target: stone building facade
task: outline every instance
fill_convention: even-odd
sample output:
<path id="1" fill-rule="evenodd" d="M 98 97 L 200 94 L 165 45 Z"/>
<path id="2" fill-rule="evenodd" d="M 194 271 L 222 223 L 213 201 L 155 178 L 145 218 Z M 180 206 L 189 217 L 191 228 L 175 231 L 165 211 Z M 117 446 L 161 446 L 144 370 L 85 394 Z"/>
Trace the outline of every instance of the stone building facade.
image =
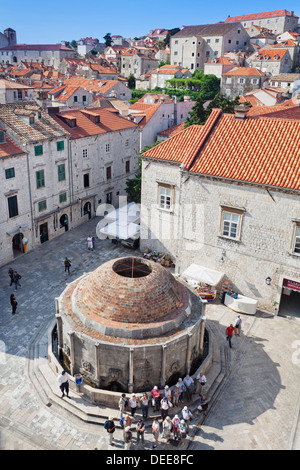
<path id="1" fill-rule="evenodd" d="M 4 129 L 7 136 L 17 142 L 17 154 L 5 154 L 1 161 L 3 168 L 1 179 L 1 197 L 2 211 L 0 259 L 1 265 L 10 262 L 14 257 L 23 252 L 22 248 L 18 251 L 13 237 L 18 234 L 28 240 L 27 251 L 33 249 L 41 244 L 94 217 L 99 204 L 106 203 L 117 205 L 119 196 L 125 195 L 126 180 L 134 176 L 138 167 L 138 130 L 137 125 L 105 109 L 77 110 L 63 113 L 52 107 L 52 115 L 44 111 L 34 102 L 20 102 L 7 105 L 0 105 L 0 127 Z M 8 199 L 14 195 L 13 201 Z M 6 146 L 3 142 L 2 149 Z"/>
<path id="2" fill-rule="evenodd" d="M 240 96 L 255 90 L 262 88 L 264 83 L 267 79 L 266 74 L 255 68 L 247 67 L 235 67 L 222 75 L 220 88 L 221 94 L 233 99 L 237 96 Z"/>
<path id="3" fill-rule="evenodd" d="M 147 152 L 143 156 L 143 173 L 141 227 L 141 248 L 143 252 L 147 248 L 169 253 L 176 261 L 176 270 L 179 275 L 193 262 L 223 272 L 235 291 L 257 300 L 260 309 L 273 312 L 275 301 L 280 306 L 288 292 L 284 290 L 285 280 L 300 283 L 299 257 L 300 253 L 300 202 L 297 176 L 299 164 L 299 147 L 294 147 L 294 139 L 299 131 L 300 121 L 280 120 L 277 115 L 272 118 L 241 118 L 222 114 L 215 109 L 204 127 L 192 126 Z M 277 172 L 271 173 L 265 167 L 274 157 L 279 165 Z M 287 150 L 279 157 L 274 149 L 276 134 L 279 139 L 276 145 Z M 293 160 L 294 164 L 286 168 L 287 160 Z"/>
<path id="4" fill-rule="evenodd" d="M 218 24 L 190 26 L 183 27 L 180 31 L 172 36 L 170 42 L 170 60 L 172 65 L 180 65 L 185 68 L 187 68 L 192 72 L 196 70 L 203 70 L 205 63 L 210 61 L 215 57 L 222 57 L 225 53 L 243 49 L 249 41 L 249 36 L 243 26 L 239 23 L 226 24 L 222 23 L 216 23 Z"/>
<path id="5" fill-rule="evenodd" d="M 296 31 L 299 19 L 294 13 L 293 11 L 290 12 L 284 9 L 280 10 L 276 10 L 267 12 L 256 13 L 231 17 L 229 16 L 225 21 L 225 23 L 229 23 L 240 22 L 244 28 L 250 28 L 254 25 L 265 28 L 272 31 L 274 34 L 278 34 L 282 33 L 286 31 Z"/>
<path id="6" fill-rule="evenodd" d="M 52 66 L 57 69 L 58 69 L 61 60 L 65 58 L 74 58 L 76 53 L 72 48 L 58 44 L 51 45 L 47 44 L 37 45 L 17 44 L 13 44 L 0 48 L 0 61 L 14 65 L 20 64 L 22 62 L 42 62 L 48 66 Z"/>

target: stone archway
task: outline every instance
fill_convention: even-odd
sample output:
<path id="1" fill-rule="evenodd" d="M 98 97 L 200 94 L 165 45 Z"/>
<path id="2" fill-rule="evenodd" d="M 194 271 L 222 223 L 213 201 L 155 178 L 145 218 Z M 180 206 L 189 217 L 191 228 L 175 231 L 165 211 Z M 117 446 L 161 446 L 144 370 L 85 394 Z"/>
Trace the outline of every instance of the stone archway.
<path id="1" fill-rule="evenodd" d="M 22 240 L 24 236 L 20 231 L 19 233 L 15 234 L 13 238 L 12 239 L 12 246 L 13 254 L 14 258 L 15 258 L 21 254 L 23 253 L 23 247 Z"/>

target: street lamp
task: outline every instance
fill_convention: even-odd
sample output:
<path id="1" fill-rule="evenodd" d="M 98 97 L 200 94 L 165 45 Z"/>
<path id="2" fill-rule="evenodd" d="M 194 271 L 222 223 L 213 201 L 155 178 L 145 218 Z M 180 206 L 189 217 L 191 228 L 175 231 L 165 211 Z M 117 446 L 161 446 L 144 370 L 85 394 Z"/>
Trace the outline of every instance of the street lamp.
<path id="1" fill-rule="evenodd" d="M 266 284 L 269 285 L 271 284 L 272 279 L 268 276 L 265 280 Z"/>

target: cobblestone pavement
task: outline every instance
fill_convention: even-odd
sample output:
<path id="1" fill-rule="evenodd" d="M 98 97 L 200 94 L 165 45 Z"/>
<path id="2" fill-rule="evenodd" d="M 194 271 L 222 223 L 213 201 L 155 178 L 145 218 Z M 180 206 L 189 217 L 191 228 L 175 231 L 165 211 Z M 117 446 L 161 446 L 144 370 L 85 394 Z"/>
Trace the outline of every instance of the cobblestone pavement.
<path id="1" fill-rule="evenodd" d="M 105 450 L 109 449 L 106 435 L 102 427 L 80 421 L 63 410 L 58 411 L 41 403 L 28 376 L 28 347 L 41 326 L 53 317 L 55 310 L 54 298 L 59 295 L 69 281 L 109 260 L 129 253 L 128 249 L 113 245 L 109 240 L 96 240 L 95 250 L 91 252 L 87 248 L 86 238 L 90 233 L 95 235 L 96 218 L 61 236 L 42 245 L 35 250 L 17 258 L 11 264 L 22 276 L 20 289 L 16 291 L 18 303 L 17 315 L 12 316 L 9 297 L 13 289 L 9 286 L 8 265 L 0 267 L 0 303 L 1 307 L 0 346 L 0 450 L 25 450 Z M 300 436 L 298 427 L 300 378 L 300 319 L 262 316 L 243 316 L 243 336 L 233 339 L 233 349 L 228 351 L 224 333 L 225 327 L 237 316 L 223 305 L 209 304 L 207 310 L 207 320 L 226 348 L 228 370 L 215 398 L 211 404 L 206 419 L 190 445 L 188 450 L 223 449 L 300 449 Z M 132 449 L 152 449 L 152 437 L 149 432 L 144 446 L 133 444 Z M 116 434 L 115 450 L 123 450 L 122 433 L 119 429 Z M 63 263 L 66 256 L 72 260 L 71 276 L 65 274 Z M 161 443 L 157 449 L 176 450 Z"/>

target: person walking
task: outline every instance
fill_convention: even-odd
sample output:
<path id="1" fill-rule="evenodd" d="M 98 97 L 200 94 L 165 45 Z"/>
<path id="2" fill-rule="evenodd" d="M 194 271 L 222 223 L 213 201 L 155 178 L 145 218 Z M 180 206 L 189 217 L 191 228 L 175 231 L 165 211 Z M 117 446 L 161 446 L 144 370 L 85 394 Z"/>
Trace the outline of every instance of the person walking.
<path id="1" fill-rule="evenodd" d="M 14 282 L 14 271 L 12 267 L 10 267 L 8 271 L 8 274 L 11 280 L 10 284 L 10 288 Z"/>
<path id="2" fill-rule="evenodd" d="M 149 397 L 147 393 L 145 391 L 140 399 L 142 410 L 142 415 L 145 420 L 148 416 L 149 406 Z"/>
<path id="3" fill-rule="evenodd" d="M 65 396 L 65 394 L 64 392 L 66 392 L 66 396 L 69 398 L 69 378 L 67 373 L 63 370 L 59 376 L 57 378 L 58 384 L 59 382 L 59 387 L 62 393 L 61 399 L 62 398 Z"/>
<path id="4" fill-rule="evenodd" d="M 108 420 L 104 423 L 104 427 L 106 430 L 108 434 L 109 438 L 109 445 L 114 445 L 113 440 L 113 435 L 115 431 L 115 427 L 114 418 L 111 416 L 109 416 Z"/>
<path id="5" fill-rule="evenodd" d="M 229 347 L 232 348 L 232 336 L 235 329 L 231 323 L 229 327 L 227 327 L 226 332 L 226 338 L 229 344 Z"/>
<path id="6" fill-rule="evenodd" d="M 152 447 L 155 448 L 157 447 L 159 438 L 159 423 L 157 417 L 155 417 L 152 424 L 152 430 L 153 436 L 155 441 Z"/>
<path id="7" fill-rule="evenodd" d="M 145 425 L 143 420 L 141 419 L 139 419 L 136 427 L 137 435 L 137 442 L 138 444 L 140 440 L 140 438 L 143 445 L 144 443 L 144 439 Z"/>
<path id="8" fill-rule="evenodd" d="M 240 336 L 241 330 L 242 319 L 241 318 L 239 314 L 238 316 L 235 323 L 235 336 Z"/>
<path id="9" fill-rule="evenodd" d="M 16 291 L 18 286 L 21 287 L 21 286 L 20 282 L 19 282 L 22 276 L 18 273 L 16 272 L 18 271 L 14 271 L 13 277 L 13 281 L 15 285 L 15 289 Z"/>
<path id="10" fill-rule="evenodd" d="M 67 271 L 70 276 L 70 273 L 71 261 L 66 257 L 64 261 L 65 272 Z"/>
<path id="11" fill-rule="evenodd" d="M 10 301 L 12 308 L 12 315 L 16 314 L 16 311 L 18 303 L 14 294 L 11 294 L 10 297 Z"/>
<path id="12" fill-rule="evenodd" d="M 93 239 L 91 235 L 89 235 L 87 239 L 88 246 L 88 250 L 94 251 L 93 250 Z"/>

